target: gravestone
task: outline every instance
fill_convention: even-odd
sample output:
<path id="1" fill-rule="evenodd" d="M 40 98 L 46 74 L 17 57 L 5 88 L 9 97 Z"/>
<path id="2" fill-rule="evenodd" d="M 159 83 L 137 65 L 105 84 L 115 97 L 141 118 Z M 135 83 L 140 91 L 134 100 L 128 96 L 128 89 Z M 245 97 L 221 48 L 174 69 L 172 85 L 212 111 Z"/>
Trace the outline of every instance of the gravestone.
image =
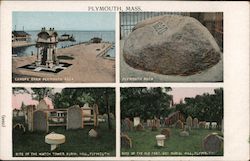
<path id="1" fill-rule="evenodd" d="M 217 126 L 217 122 L 213 122 L 212 121 L 211 126 L 212 129 L 216 129 L 218 125 Z"/>
<path id="2" fill-rule="evenodd" d="M 77 105 L 75 105 L 73 106 L 69 108 L 68 107 L 67 122 L 67 129 L 78 129 L 82 128 L 83 123 L 82 116 L 82 112 L 81 108 Z"/>
<path id="3" fill-rule="evenodd" d="M 160 128 L 161 124 L 160 123 L 160 119 L 155 119 L 155 124 L 157 128 Z"/>
<path id="4" fill-rule="evenodd" d="M 133 121 L 134 119 L 134 127 L 136 127 L 139 123 L 140 125 L 140 117 L 134 117 Z"/>
<path id="5" fill-rule="evenodd" d="M 37 106 L 37 110 L 42 110 L 49 109 L 48 105 L 46 104 L 45 100 L 42 99 Z"/>
<path id="6" fill-rule="evenodd" d="M 89 136 L 91 137 L 95 137 L 94 138 L 98 136 L 98 133 L 93 129 L 92 128 L 89 132 Z"/>
<path id="7" fill-rule="evenodd" d="M 131 131 L 132 129 L 132 123 L 129 118 L 125 118 L 124 121 L 124 127 L 125 131 Z"/>
<path id="8" fill-rule="evenodd" d="M 143 125 L 140 123 L 136 126 L 136 131 L 143 131 L 144 129 Z"/>
<path id="9" fill-rule="evenodd" d="M 210 122 L 205 122 L 205 128 L 208 129 L 210 128 Z"/>
<path id="10" fill-rule="evenodd" d="M 192 117 L 190 116 L 188 117 L 187 117 L 186 121 L 186 125 L 189 125 L 187 126 L 192 127 Z"/>
<path id="11" fill-rule="evenodd" d="M 186 131 L 190 132 L 191 131 L 191 127 L 187 125 L 184 125 L 184 131 Z"/>
<path id="12" fill-rule="evenodd" d="M 212 152 L 216 153 L 220 151 L 222 149 L 223 143 L 223 138 L 219 136 L 218 135 L 217 133 L 213 133 L 208 135 L 203 139 L 203 147 L 204 151 L 208 152 Z"/>
<path id="13" fill-rule="evenodd" d="M 183 129 L 184 127 L 182 126 L 184 126 L 182 121 L 180 120 L 179 119 L 176 123 L 176 128 Z"/>
<path id="14" fill-rule="evenodd" d="M 103 115 L 103 120 L 104 118 L 106 122 L 108 120 L 108 116 L 105 112 Z"/>
<path id="15" fill-rule="evenodd" d="M 48 126 L 47 113 L 43 112 L 44 111 L 36 110 L 38 111 L 34 111 L 33 116 L 33 131 L 43 131 L 48 132 Z"/>
<path id="16" fill-rule="evenodd" d="M 203 128 L 204 130 L 206 123 L 205 121 L 201 121 L 200 123 L 199 121 L 199 128 Z"/>
<path id="17" fill-rule="evenodd" d="M 110 119 L 114 120 L 115 118 L 114 114 L 112 113 L 109 114 L 110 118 Z"/>
<path id="18" fill-rule="evenodd" d="M 123 134 L 121 136 L 121 147 L 124 148 L 132 148 L 132 142 L 131 138 L 128 137 L 130 136 Z"/>
<path id="19" fill-rule="evenodd" d="M 193 120 L 193 128 L 199 128 L 198 121 L 197 117 L 196 119 L 195 117 Z"/>
<path id="20" fill-rule="evenodd" d="M 209 68 L 213 66 L 219 62 L 221 58 L 221 54 L 220 49 L 211 33 L 199 21 L 194 18 L 185 16 L 175 15 L 166 15 L 147 19 L 135 25 L 134 29 L 125 40 L 123 50 L 123 56 L 126 63 L 132 67 L 141 70 L 148 71 L 168 75 L 191 75 Z"/>
<path id="21" fill-rule="evenodd" d="M 151 127 L 152 125 L 152 121 L 149 119 L 147 119 L 147 127 Z"/>
<path id="22" fill-rule="evenodd" d="M 169 138 L 171 133 L 171 130 L 169 128 L 165 128 L 161 130 L 161 134 L 164 135 L 165 135 L 166 138 Z"/>

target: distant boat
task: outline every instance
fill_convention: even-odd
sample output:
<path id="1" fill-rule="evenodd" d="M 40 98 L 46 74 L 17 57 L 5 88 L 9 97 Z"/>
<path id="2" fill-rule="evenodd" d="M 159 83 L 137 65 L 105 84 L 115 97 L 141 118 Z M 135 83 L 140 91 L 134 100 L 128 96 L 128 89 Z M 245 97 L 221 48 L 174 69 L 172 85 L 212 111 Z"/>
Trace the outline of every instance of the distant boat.
<path id="1" fill-rule="evenodd" d="M 75 42 L 76 41 L 74 37 L 72 36 L 74 35 L 70 35 L 65 33 L 66 34 L 61 35 L 61 37 L 57 40 L 62 41 L 70 41 Z"/>
<path id="2" fill-rule="evenodd" d="M 98 37 L 93 37 L 90 41 L 90 43 L 101 43 L 102 41 L 102 39 Z"/>

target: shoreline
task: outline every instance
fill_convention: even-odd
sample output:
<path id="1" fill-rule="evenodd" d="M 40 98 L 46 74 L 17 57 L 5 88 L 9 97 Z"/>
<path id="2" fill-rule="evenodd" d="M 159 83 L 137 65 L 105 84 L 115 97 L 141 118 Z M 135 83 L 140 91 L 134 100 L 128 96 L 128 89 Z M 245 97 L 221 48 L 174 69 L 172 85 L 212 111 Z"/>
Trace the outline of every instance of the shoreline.
<path id="1" fill-rule="evenodd" d="M 24 47 L 33 46 L 37 43 L 33 42 L 12 42 L 12 48 Z"/>

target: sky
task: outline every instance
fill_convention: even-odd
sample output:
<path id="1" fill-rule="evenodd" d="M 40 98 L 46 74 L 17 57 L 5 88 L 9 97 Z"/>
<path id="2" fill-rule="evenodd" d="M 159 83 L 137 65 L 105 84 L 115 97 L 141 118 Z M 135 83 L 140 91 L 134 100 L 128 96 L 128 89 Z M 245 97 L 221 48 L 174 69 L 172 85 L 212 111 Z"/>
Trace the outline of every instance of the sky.
<path id="1" fill-rule="evenodd" d="M 13 12 L 12 16 L 12 29 L 15 30 L 23 30 L 23 26 L 25 31 L 32 30 L 41 30 L 42 27 L 51 28 L 55 28 L 55 30 L 85 30 L 97 31 L 110 30 L 114 31 L 115 29 L 115 13 L 107 12 L 53 12 Z"/>
<path id="2" fill-rule="evenodd" d="M 202 95 L 204 93 L 214 94 L 214 89 L 217 89 L 215 88 L 211 88 L 205 87 L 207 88 L 201 87 L 194 87 L 196 88 L 192 87 L 180 87 L 176 88 L 172 87 L 172 91 L 168 92 L 169 94 L 173 95 L 173 99 L 174 103 L 180 103 L 180 99 L 181 100 L 185 101 L 184 100 L 185 97 L 195 97 L 197 95 Z"/>
<path id="3" fill-rule="evenodd" d="M 214 94 L 214 90 L 215 88 L 191 87 L 181 87 L 175 88 L 177 87 L 172 87 L 172 91 L 171 91 L 167 93 L 173 95 L 174 103 L 179 103 L 182 98 L 183 101 L 185 97 L 194 97 L 197 95 L 201 95 L 204 93 Z M 39 101 L 33 100 L 30 94 L 18 94 L 16 95 L 12 95 L 12 105 L 13 109 L 17 108 L 19 110 L 23 101 L 25 105 L 37 105 Z M 54 108 L 53 107 L 52 101 L 48 98 L 45 99 L 45 100 L 47 104 L 48 104 L 50 108 Z M 63 89 L 59 88 L 54 88 L 54 92 L 59 92 Z"/>

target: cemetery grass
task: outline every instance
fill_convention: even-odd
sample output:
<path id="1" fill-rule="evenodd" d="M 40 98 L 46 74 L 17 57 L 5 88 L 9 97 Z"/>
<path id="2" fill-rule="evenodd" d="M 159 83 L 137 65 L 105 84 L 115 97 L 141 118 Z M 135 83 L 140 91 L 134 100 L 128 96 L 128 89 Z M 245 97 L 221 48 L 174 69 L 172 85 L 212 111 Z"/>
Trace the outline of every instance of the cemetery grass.
<path id="1" fill-rule="evenodd" d="M 222 135 L 223 134 L 219 131 L 215 130 L 203 129 L 194 129 L 190 132 L 190 136 L 185 137 L 181 137 L 178 133 L 182 130 L 181 129 L 171 128 L 171 133 L 169 138 L 165 140 L 165 146 L 163 147 L 157 147 L 156 144 L 156 140 L 154 136 L 159 135 L 161 130 L 155 131 L 151 131 L 151 129 L 144 129 L 144 131 L 137 131 L 133 130 L 126 133 L 132 140 L 132 148 L 128 149 L 129 148 L 121 148 L 121 155 L 124 156 L 166 156 L 164 155 L 179 156 L 181 155 L 186 156 L 201 155 L 205 156 L 208 154 L 201 153 L 203 152 L 202 147 L 202 141 L 204 137 L 211 133 L 216 132 L 220 135 Z M 210 154 L 208 155 L 214 156 L 223 156 L 223 147 L 222 150 L 215 154 Z M 144 153 L 145 152 L 150 152 L 148 153 Z"/>
<path id="2" fill-rule="evenodd" d="M 90 138 L 88 135 L 89 130 L 94 127 L 90 126 L 85 126 L 85 128 L 77 130 L 65 130 L 65 127 L 50 127 L 49 133 L 53 131 L 61 134 L 65 135 L 66 139 L 65 143 L 60 145 L 54 152 L 58 152 L 58 154 L 63 152 L 65 153 L 56 157 L 81 157 L 105 155 L 106 156 L 115 156 L 115 122 L 113 119 L 112 125 L 112 129 L 109 131 L 107 123 L 100 123 L 100 126 L 96 130 L 100 136 L 96 138 Z M 44 132 L 27 132 L 23 133 L 22 131 L 17 130 L 13 130 L 13 157 L 18 156 L 15 154 L 21 153 L 21 155 L 27 152 L 33 152 L 37 153 L 41 157 L 54 157 L 54 153 L 50 153 L 50 145 L 45 142 L 45 136 L 48 134 Z M 74 152 L 73 156 L 67 156 L 66 153 Z M 83 152 L 85 154 L 79 154 Z M 33 157 L 38 157 L 37 155 Z M 99 154 L 92 154 L 97 153 Z"/>

